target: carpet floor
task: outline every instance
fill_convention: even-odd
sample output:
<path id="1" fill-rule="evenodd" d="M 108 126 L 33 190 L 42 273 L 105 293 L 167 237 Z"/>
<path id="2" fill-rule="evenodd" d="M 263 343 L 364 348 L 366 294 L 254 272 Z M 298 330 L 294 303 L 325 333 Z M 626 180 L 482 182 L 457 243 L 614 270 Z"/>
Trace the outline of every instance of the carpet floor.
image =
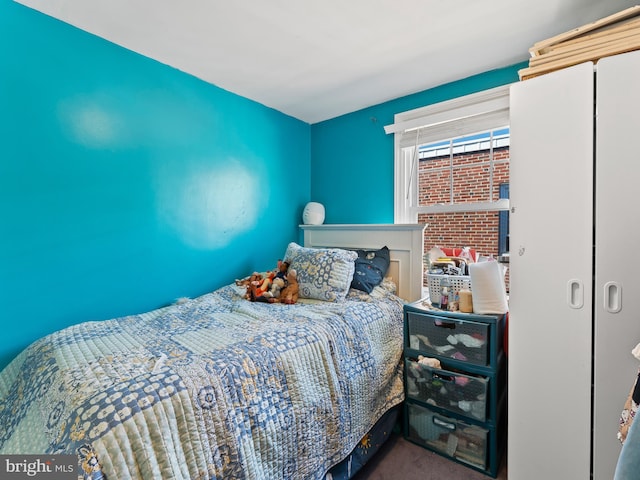
<path id="1" fill-rule="evenodd" d="M 486 480 L 493 478 L 489 476 L 460 464 L 405 440 L 400 434 L 394 432 L 376 455 L 358 473 L 353 480 Z M 507 472 L 504 459 L 496 480 L 507 480 Z"/>

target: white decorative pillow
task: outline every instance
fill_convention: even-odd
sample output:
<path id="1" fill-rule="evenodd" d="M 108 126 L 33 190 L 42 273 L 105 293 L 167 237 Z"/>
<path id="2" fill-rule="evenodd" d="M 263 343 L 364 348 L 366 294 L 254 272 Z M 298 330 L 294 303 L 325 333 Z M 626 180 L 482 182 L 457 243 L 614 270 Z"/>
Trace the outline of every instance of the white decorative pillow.
<path id="1" fill-rule="evenodd" d="M 300 297 L 331 302 L 343 301 L 349 290 L 352 281 L 355 268 L 355 261 L 358 256 L 355 251 L 333 248 L 306 248 L 293 242 L 288 245 L 284 259 L 290 262 L 290 268 L 296 269 Z"/>

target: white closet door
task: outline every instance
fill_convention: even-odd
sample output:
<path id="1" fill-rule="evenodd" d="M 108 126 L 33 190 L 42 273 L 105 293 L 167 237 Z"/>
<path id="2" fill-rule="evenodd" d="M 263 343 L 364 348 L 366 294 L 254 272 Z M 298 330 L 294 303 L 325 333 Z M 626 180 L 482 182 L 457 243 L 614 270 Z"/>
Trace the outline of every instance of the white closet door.
<path id="1" fill-rule="evenodd" d="M 640 189 L 640 153 L 638 146 L 640 135 L 640 51 L 601 59 L 597 65 L 596 97 L 597 101 L 596 137 L 596 214 L 595 219 L 596 255 L 594 365 L 594 480 L 611 480 L 621 448 L 616 436 L 620 413 L 640 363 L 629 353 L 640 340 L 640 219 L 638 196 Z"/>
<path id="2" fill-rule="evenodd" d="M 508 476 L 517 480 L 563 479 L 588 480 L 590 473 L 592 317 L 593 107 L 593 64 L 587 63 L 515 84 L 511 89 L 510 234 L 510 283 L 508 425 Z"/>

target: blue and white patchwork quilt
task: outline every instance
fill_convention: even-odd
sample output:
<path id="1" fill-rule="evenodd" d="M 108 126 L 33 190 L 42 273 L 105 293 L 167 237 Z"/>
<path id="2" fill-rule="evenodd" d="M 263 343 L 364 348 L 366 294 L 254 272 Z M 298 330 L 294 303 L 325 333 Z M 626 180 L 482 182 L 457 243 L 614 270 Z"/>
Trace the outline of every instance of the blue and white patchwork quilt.
<path id="1" fill-rule="evenodd" d="M 0 454 L 42 454 L 71 453 L 79 455 L 79 476 L 95 479 L 321 479 L 330 467 L 342 460 L 385 412 L 402 401 L 402 300 L 378 286 L 371 295 L 351 290 L 345 301 L 334 303 L 304 300 L 294 305 L 252 303 L 242 298 L 244 291 L 233 284 L 201 297 L 144 314 L 75 325 L 37 340 L 0 373 Z"/>

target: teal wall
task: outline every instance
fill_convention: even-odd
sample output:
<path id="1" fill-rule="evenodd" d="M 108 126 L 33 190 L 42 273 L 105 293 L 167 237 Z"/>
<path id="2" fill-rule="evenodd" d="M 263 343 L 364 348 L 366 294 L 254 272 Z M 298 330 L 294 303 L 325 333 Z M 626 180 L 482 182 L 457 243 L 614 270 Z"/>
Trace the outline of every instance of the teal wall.
<path id="1" fill-rule="evenodd" d="M 10 1 L 0 0 L 0 329 L 0 368 L 30 342 L 45 334 L 78 321 L 100 319 L 145 311 L 172 302 L 180 296 L 197 296 L 256 270 L 272 268 L 290 241 L 299 239 L 298 225 L 302 210 L 310 195 L 310 125 L 213 86 Z"/>
<path id="2" fill-rule="evenodd" d="M 96 320 L 145 311 L 170 303 L 180 296 L 197 296 L 253 271 L 271 268 L 291 240 L 301 240 L 298 228 L 303 205 L 311 199 L 326 204 L 326 223 L 393 223 L 393 137 L 384 133 L 383 126 L 393 123 L 393 114 L 515 81 L 521 65 L 489 72 L 332 119 L 312 126 L 223 90 L 7 0 L 0 0 L 0 329 L 0 368 L 31 341 L 49 332 L 83 320 Z"/>
<path id="3" fill-rule="evenodd" d="M 527 62 L 506 68 L 491 71 L 361 110 L 313 125 L 311 129 L 311 199 L 325 205 L 325 223 L 394 223 L 394 136 L 386 134 L 383 127 L 394 123 L 395 114 L 518 81 L 518 70 L 527 66 Z"/>

